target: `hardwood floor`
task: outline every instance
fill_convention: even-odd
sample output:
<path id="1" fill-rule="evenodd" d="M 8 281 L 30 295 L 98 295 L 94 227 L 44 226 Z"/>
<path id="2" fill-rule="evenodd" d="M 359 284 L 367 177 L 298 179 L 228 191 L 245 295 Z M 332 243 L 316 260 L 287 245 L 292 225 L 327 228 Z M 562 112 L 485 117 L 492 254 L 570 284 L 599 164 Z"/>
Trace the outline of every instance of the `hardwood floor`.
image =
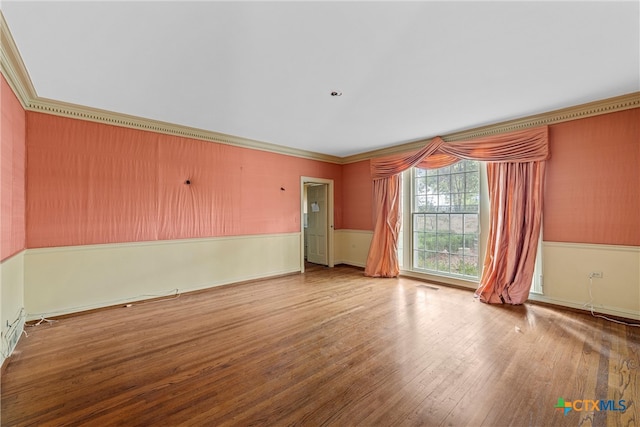
<path id="1" fill-rule="evenodd" d="M 217 288 L 164 301 L 138 304 L 61 319 L 55 322 L 27 328 L 28 337 L 22 337 L 2 379 L 2 426 L 49 425 L 163 425 L 311 425 L 393 425 L 464 426 L 639 425 L 640 329 L 615 324 L 584 314 L 537 305 L 493 306 L 477 302 L 470 291 L 428 284 L 410 279 L 370 279 L 359 270 L 344 266 L 333 268 L 311 268 L 304 274 Z M 580 410 L 585 399 L 623 402 L 627 410 Z M 574 402 L 575 408 L 566 414 L 554 407 L 560 398 Z"/>

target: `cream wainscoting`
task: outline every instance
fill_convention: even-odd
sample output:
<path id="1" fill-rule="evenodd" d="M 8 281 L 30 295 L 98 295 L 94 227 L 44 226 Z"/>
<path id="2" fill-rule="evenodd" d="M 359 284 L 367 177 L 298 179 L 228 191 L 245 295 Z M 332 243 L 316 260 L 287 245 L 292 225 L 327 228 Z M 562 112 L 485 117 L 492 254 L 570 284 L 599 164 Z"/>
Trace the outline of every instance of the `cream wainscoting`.
<path id="1" fill-rule="evenodd" d="M 22 321 L 24 321 L 24 264 L 25 250 L 5 260 L 0 263 L 0 317 L 1 325 L 0 329 L 2 337 L 0 345 L 0 365 L 4 361 L 5 357 L 9 355 L 12 350 L 12 346 L 9 341 L 12 339 L 19 339 L 22 329 Z"/>
<path id="2" fill-rule="evenodd" d="M 593 308 L 598 312 L 640 320 L 640 247 L 549 242 L 543 242 L 543 295 L 532 294 L 529 299 L 585 310 L 585 303 L 590 302 L 589 287 L 590 283 L 589 276 L 590 272 L 603 272 L 603 278 L 592 279 Z"/>
<path id="3" fill-rule="evenodd" d="M 24 297 L 27 320 L 59 315 L 141 300 L 208 288 L 215 286 L 280 275 L 299 271 L 300 233 L 279 234 L 242 236 L 165 241 L 31 249 L 27 250 L 24 261 Z"/>
<path id="4" fill-rule="evenodd" d="M 335 264 L 344 264 L 361 267 L 365 266 L 373 234 L 373 231 L 343 229 L 334 231 Z"/>

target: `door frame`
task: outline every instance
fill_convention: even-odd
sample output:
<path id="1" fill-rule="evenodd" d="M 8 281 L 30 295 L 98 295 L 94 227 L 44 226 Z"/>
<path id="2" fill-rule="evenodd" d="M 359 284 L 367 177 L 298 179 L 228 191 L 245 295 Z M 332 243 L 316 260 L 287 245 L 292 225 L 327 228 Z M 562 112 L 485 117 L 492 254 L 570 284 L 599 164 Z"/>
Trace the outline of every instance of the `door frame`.
<path id="1" fill-rule="evenodd" d="M 304 198 L 305 184 L 322 184 L 327 185 L 327 244 L 327 255 L 328 267 L 334 267 L 334 181 L 329 179 L 301 176 L 300 181 L 300 270 L 303 274 L 305 270 L 304 247 L 305 242 L 304 233 Z"/>

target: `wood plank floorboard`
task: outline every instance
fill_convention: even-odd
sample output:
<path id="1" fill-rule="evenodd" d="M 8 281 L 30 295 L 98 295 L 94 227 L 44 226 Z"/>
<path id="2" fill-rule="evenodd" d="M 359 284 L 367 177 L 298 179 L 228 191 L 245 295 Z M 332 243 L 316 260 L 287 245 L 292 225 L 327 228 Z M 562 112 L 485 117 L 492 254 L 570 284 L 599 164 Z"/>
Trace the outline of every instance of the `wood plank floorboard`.
<path id="1" fill-rule="evenodd" d="M 1 385 L 1 426 L 51 426 L 74 425 L 119 426 L 351 426 L 640 426 L 640 329 L 613 323 L 582 313 L 539 305 L 495 306 L 479 303 L 470 291 L 408 279 L 375 279 L 364 277 L 360 269 L 341 266 L 331 269 L 310 266 L 306 273 L 221 287 L 162 300 L 82 314 L 27 328 L 6 368 Z M 627 410 L 573 410 L 566 414 L 555 408 L 558 398 L 573 401 L 584 399 L 624 401 Z"/>

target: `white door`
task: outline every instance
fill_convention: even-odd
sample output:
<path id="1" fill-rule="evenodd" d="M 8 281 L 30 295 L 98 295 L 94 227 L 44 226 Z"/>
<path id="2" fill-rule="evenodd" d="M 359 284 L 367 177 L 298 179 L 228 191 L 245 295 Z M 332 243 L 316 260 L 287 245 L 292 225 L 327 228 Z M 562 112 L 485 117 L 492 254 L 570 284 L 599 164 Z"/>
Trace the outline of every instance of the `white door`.
<path id="1" fill-rule="evenodd" d="M 328 265 L 327 244 L 327 232 L 328 228 L 327 211 L 327 184 L 321 184 L 319 185 L 309 185 L 307 188 L 307 219 L 308 223 L 307 232 L 307 260 L 312 263 L 324 265 Z"/>

